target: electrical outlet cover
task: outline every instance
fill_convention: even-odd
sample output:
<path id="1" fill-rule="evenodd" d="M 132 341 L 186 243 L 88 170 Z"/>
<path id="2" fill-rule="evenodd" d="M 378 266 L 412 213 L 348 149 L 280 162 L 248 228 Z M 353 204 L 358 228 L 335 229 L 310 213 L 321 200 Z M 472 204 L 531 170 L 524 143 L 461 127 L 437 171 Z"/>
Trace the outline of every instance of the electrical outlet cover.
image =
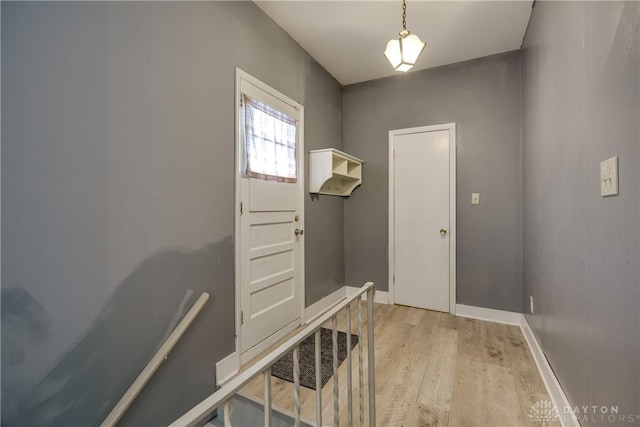
<path id="1" fill-rule="evenodd" d="M 614 156 L 600 163 L 600 174 L 601 196 L 611 196 L 618 195 L 618 156 Z"/>

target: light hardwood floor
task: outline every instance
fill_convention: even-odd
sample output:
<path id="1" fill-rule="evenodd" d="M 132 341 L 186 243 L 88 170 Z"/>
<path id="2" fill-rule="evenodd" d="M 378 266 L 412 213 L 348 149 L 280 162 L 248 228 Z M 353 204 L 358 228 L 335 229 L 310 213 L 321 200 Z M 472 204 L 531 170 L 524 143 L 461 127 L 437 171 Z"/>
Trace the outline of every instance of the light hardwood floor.
<path id="1" fill-rule="evenodd" d="M 525 340 L 518 327 L 458 317 L 443 313 L 396 305 L 375 304 L 374 319 L 376 412 L 377 426 L 529 426 L 542 425 L 529 420 L 529 409 L 537 402 L 550 400 Z M 273 405 L 293 411 L 293 383 L 271 377 Z M 338 378 L 340 409 L 340 425 L 347 425 L 346 396 L 346 361 L 340 366 Z M 308 420 L 315 420 L 315 391 L 301 386 L 301 415 Z M 331 425 L 333 421 L 333 378 L 323 387 L 323 425 Z M 353 393 L 354 425 L 358 425 L 358 360 L 356 347 L 353 354 Z M 245 387 L 242 392 L 263 399 L 264 385 L 261 376 Z M 352 307 L 352 333 L 357 333 L 356 307 Z M 346 331 L 345 314 L 338 318 L 338 330 Z M 365 396 L 365 422 L 368 424 L 367 405 Z M 366 387 L 366 347 L 365 343 L 365 391 Z M 367 311 L 363 304 L 363 317 Z M 545 423 L 550 426 L 559 424 Z"/>

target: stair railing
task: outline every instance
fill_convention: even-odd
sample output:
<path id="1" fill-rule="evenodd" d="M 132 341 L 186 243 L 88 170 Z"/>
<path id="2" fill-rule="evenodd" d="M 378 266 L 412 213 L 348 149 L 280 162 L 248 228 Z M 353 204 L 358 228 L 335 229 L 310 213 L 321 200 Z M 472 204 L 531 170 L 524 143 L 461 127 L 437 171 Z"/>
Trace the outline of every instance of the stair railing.
<path id="1" fill-rule="evenodd" d="M 241 389 L 259 375 L 263 375 L 264 385 L 264 426 L 270 427 L 272 422 L 271 367 L 286 354 L 293 350 L 294 405 L 294 426 L 299 427 L 301 422 L 300 413 L 300 381 L 299 346 L 307 338 L 315 334 L 316 410 L 316 426 L 322 426 L 321 334 L 320 327 L 330 320 L 332 324 L 333 373 L 333 425 L 339 426 L 340 416 L 338 377 L 338 344 L 337 317 L 341 311 L 345 310 L 347 329 L 347 425 L 353 426 L 352 391 L 351 318 L 351 304 L 357 302 L 359 368 L 358 372 L 359 388 L 359 426 L 365 426 L 364 400 L 363 342 L 362 338 L 363 326 L 361 302 L 366 296 L 367 306 L 367 332 L 368 420 L 369 426 L 375 426 L 375 377 L 374 354 L 374 318 L 373 314 L 375 286 L 372 282 L 368 282 L 354 293 L 319 317 L 298 333 L 255 364 L 229 381 L 221 388 L 198 404 L 170 425 L 173 427 L 184 427 L 201 426 L 210 419 L 215 409 L 224 406 L 224 426 L 228 427 L 232 425 L 232 399 Z"/>

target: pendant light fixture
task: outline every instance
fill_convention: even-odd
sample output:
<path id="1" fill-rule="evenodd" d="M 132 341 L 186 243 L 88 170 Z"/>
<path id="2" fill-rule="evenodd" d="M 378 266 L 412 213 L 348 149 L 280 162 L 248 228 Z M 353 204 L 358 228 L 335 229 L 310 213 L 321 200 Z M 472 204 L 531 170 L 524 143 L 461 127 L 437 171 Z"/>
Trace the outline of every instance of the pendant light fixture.
<path id="1" fill-rule="evenodd" d="M 411 34 L 406 27 L 406 0 L 403 0 L 403 5 L 402 22 L 403 28 L 399 35 L 399 39 L 391 39 L 388 43 L 384 54 L 396 71 L 406 72 L 414 66 L 418 58 L 422 52 L 426 44 L 422 42 L 418 36 Z"/>

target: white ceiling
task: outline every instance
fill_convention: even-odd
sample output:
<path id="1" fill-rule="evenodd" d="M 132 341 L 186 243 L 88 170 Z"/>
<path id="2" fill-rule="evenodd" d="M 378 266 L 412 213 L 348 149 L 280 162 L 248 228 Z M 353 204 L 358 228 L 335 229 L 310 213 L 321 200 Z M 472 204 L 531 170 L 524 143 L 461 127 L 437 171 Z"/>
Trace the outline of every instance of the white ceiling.
<path id="1" fill-rule="evenodd" d="M 397 74 L 390 66 L 383 54 L 387 42 L 402 29 L 402 0 L 388 1 L 377 1 L 363 0 L 356 1 L 314 0 L 282 1 L 254 0 L 256 4 L 288 33 L 343 85 L 370 80 Z M 531 12 L 532 0 L 506 1 L 439 1 L 407 0 L 407 28 L 426 42 L 427 46 L 412 71 L 444 65 L 512 50 L 520 48 Z"/>

